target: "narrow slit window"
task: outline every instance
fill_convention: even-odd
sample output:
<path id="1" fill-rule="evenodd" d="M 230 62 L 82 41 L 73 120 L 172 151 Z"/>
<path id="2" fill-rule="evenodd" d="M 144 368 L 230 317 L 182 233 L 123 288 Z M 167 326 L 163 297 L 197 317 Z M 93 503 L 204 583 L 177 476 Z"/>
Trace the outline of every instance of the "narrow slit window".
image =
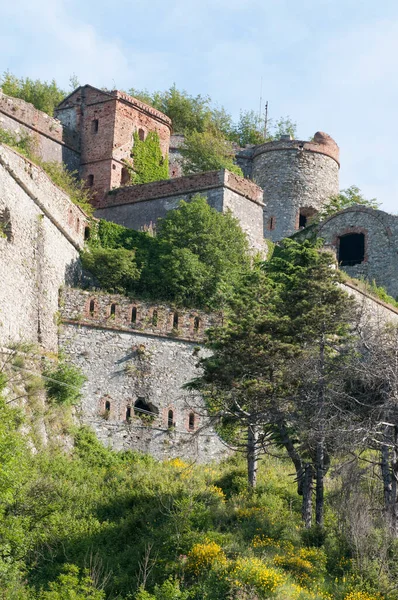
<path id="1" fill-rule="evenodd" d="M 80 231 L 80 220 L 81 219 L 77 218 L 76 223 L 76 232 L 79 233 Z"/>
<path id="2" fill-rule="evenodd" d="M 179 316 L 177 312 L 175 312 L 173 316 L 173 329 L 178 329 L 179 321 Z"/>
<path id="3" fill-rule="evenodd" d="M 137 319 L 137 307 L 133 306 L 131 312 L 131 323 L 134 324 L 136 323 Z"/>
<path id="4" fill-rule="evenodd" d="M 271 231 L 275 229 L 276 220 L 275 216 L 271 216 L 268 220 L 267 224 L 267 228 L 270 232 Z"/>
<path id="5" fill-rule="evenodd" d="M 84 239 L 87 241 L 90 237 L 90 227 L 86 226 L 84 230 Z"/>
<path id="6" fill-rule="evenodd" d="M 195 428 L 195 415 L 192 411 L 189 415 L 189 424 L 188 426 L 190 431 L 194 430 Z"/>
<path id="7" fill-rule="evenodd" d="M 194 319 L 194 332 L 197 333 L 199 332 L 200 328 L 200 319 L 197 315 Z"/>
<path id="8" fill-rule="evenodd" d="M 94 316 L 95 310 L 95 300 L 91 299 L 89 305 L 89 310 L 90 316 Z"/>
<path id="9" fill-rule="evenodd" d="M 131 407 L 129 406 L 127 406 L 126 411 L 126 421 L 130 421 L 131 419 Z"/>
<path id="10" fill-rule="evenodd" d="M 107 400 L 105 403 L 105 409 L 108 413 L 110 411 L 111 405 L 110 401 Z"/>
<path id="11" fill-rule="evenodd" d="M 93 174 L 89 174 L 87 178 L 87 184 L 90 188 L 91 187 L 94 185 L 94 176 Z"/>
<path id="12" fill-rule="evenodd" d="M 110 316 L 113 317 L 117 316 L 116 315 L 116 306 L 118 306 L 114 303 L 112 304 L 111 305 L 110 312 Z"/>
<path id="13" fill-rule="evenodd" d="M 174 417 L 173 412 L 174 411 L 170 410 L 168 412 L 168 429 L 172 428 L 174 425 Z"/>
<path id="14" fill-rule="evenodd" d="M 93 119 L 91 124 L 92 132 L 93 134 L 98 133 L 99 125 L 99 120 L 97 119 Z"/>

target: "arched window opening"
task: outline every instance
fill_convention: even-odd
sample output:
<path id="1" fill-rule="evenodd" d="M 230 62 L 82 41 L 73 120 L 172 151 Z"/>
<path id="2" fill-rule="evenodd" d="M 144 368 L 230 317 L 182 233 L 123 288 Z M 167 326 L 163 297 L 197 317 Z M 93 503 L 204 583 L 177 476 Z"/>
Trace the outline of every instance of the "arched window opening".
<path id="1" fill-rule="evenodd" d="M 84 230 L 84 239 L 85 241 L 89 240 L 90 236 L 90 227 L 86 226 Z"/>
<path id="2" fill-rule="evenodd" d="M 194 319 L 194 332 L 197 333 L 199 332 L 200 328 L 200 317 L 196 316 Z"/>
<path id="3" fill-rule="evenodd" d="M 136 323 L 137 319 L 137 307 L 133 306 L 131 312 L 131 323 L 134 324 Z"/>
<path id="4" fill-rule="evenodd" d="M 110 309 L 110 317 L 115 317 L 116 315 L 116 309 L 117 305 L 114 303 L 112 303 Z"/>
<path id="5" fill-rule="evenodd" d="M 127 406 L 126 411 L 126 421 L 130 421 L 131 419 L 131 407 L 129 406 Z"/>
<path id="6" fill-rule="evenodd" d="M 365 258 L 365 235 L 362 233 L 352 233 L 339 237 L 338 250 L 338 261 L 341 266 L 351 266 L 362 263 Z"/>
<path id="7" fill-rule="evenodd" d="M 90 188 L 91 187 L 94 185 L 94 176 L 93 174 L 89 174 L 87 178 L 87 184 Z"/>
<path id="8" fill-rule="evenodd" d="M 192 411 L 189 415 L 189 422 L 188 427 L 190 431 L 194 430 L 195 428 L 195 415 Z"/>
<path id="9" fill-rule="evenodd" d="M 159 414 L 159 410 L 156 406 L 151 403 L 146 401 L 144 397 L 138 397 L 134 405 L 134 412 L 139 416 L 145 418 L 145 417 L 149 418 L 153 418 Z"/>
<path id="10" fill-rule="evenodd" d="M 109 400 L 108 399 L 105 403 L 105 411 L 109 412 L 111 408 L 111 404 Z"/>
<path id="11" fill-rule="evenodd" d="M 121 174 L 121 185 L 128 185 L 130 182 L 130 173 L 127 167 L 122 167 Z"/>
<path id="12" fill-rule="evenodd" d="M 178 329 L 179 321 L 179 316 L 178 312 L 174 312 L 173 317 L 173 329 Z"/>
<path id="13" fill-rule="evenodd" d="M 140 141 L 144 141 L 145 139 L 145 133 L 144 129 L 140 128 L 138 131 L 138 136 Z"/>
<path id="14" fill-rule="evenodd" d="M 271 216 L 268 220 L 267 225 L 267 230 L 271 231 L 275 229 L 276 219 L 276 217 L 275 216 Z"/>
<path id="15" fill-rule="evenodd" d="M 174 417 L 173 412 L 174 411 L 170 410 L 168 412 L 168 429 L 174 427 Z"/>
<path id="16" fill-rule="evenodd" d="M 91 299 L 89 305 L 89 313 L 91 317 L 93 317 L 95 312 L 95 300 L 93 299 Z"/>
<path id="17" fill-rule="evenodd" d="M 154 308 L 152 315 L 152 324 L 153 326 L 157 326 L 158 324 L 158 311 L 155 309 Z"/>

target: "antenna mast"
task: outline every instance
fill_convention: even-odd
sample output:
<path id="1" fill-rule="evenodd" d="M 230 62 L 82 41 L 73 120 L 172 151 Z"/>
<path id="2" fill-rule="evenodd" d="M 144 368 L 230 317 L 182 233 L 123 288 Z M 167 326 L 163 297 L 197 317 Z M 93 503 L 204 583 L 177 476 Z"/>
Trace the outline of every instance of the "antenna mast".
<path id="1" fill-rule="evenodd" d="M 264 124 L 264 140 L 266 140 L 267 131 L 268 119 L 268 101 L 266 101 L 265 106 Z"/>
<path id="2" fill-rule="evenodd" d="M 259 121 L 261 121 L 262 109 L 262 90 L 263 78 L 261 78 L 260 93 L 260 100 L 259 109 L 259 113 L 258 117 Z"/>

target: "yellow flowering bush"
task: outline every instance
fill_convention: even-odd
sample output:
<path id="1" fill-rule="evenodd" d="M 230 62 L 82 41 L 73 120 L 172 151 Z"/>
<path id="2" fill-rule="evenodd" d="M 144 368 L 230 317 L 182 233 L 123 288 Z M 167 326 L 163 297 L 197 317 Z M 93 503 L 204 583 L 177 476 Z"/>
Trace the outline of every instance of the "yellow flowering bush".
<path id="1" fill-rule="evenodd" d="M 178 470 L 180 470 L 188 468 L 189 465 L 185 462 L 183 461 L 179 458 L 174 458 L 169 461 L 169 465 L 174 468 Z"/>
<path id="2" fill-rule="evenodd" d="M 290 541 L 284 540 L 276 540 L 272 538 L 268 537 L 264 535 L 256 535 L 251 542 L 251 546 L 256 549 L 260 548 L 281 549 L 288 552 L 293 552 L 293 545 Z"/>
<path id="3" fill-rule="evenodd" d="M 323 550 L 318 548 L 301 548 L 295 552 L 291 550 L 287 551 L 285 555 L 278 555 L 274 557 L 274 561 L 275 565 L 289 571 L 302 583 L 306 583 L 315 577 L 319 576 L 325 571 L 326 565 L 326 556 Z"/>
<path id="4" fill-rule="evenodd" d="M 223 503 L 227 502 L 226 501 L 226 497 L 222 489 L 219 487 L 215 485 L 210 485 L 207 489 L 211 494 Z"/>
<path id="5" fill-rule="evenodd" d="M 358 591 L 352 591 L 347 595 L 345 596 L 344 600 L 381 600 L 381 596 L 377 595 L 370 595 L 366 592 Z"/>
<path id="6" fill-rule="evenodd" d="M 259 559 L 254 558 L 248 559 L 238 559 L 235 564 L 232 573 L 232 580 L 234 585 L 241 588 L 248 586 L 255 588 L 256 592 L 266 597 L 271 593 L 275 592 L 279 586 L 283 585 L 284 578 L 281 574 L 271 567 L 269 567 Z"/>
<path id="7" fill-rule="evenodd" d="M 186 566 L 187 570 L 196 575 L 201 575 L 202 573 L 215 565 L 223 566 L 227 564 L 227 560 L 224 552 L 220 546 L 214 541 L 207 540 L 203 543 L 195 544 L 187 556 L 187 562 Z"/>

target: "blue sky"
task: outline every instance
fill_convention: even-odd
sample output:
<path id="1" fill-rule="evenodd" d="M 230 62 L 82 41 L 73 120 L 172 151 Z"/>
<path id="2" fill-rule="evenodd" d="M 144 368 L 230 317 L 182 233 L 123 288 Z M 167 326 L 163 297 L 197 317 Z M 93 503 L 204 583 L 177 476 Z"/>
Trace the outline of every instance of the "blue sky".
<path id="1" fill-rule="evenodd" d="M 398 174 L 396 113 L 398 104 L 398 2 L 394 0 L 214 0 L 120 0 L 116 3 L 108 0 L 0 0 L 2 19 L 0 34 L 0 69 L 8 69 L 19 76 L 56 80 L 67 89 L 71 74 L 76 74 L 80 82 L 115 88 L 166 89 L 173 83 L 193 94 L 206 94 L 238 118 L 240 109 L 258 109 L 262 78 L 263 98 L 269 100 L 270 117 L 289 116 L 298 124 L 298 137 L 306 139 L 319 129 L 333 136 L 341 148 L 341 188 L 357 184 L 367 197 L 376 197 L 389 212 L 398 213 Z"/>

